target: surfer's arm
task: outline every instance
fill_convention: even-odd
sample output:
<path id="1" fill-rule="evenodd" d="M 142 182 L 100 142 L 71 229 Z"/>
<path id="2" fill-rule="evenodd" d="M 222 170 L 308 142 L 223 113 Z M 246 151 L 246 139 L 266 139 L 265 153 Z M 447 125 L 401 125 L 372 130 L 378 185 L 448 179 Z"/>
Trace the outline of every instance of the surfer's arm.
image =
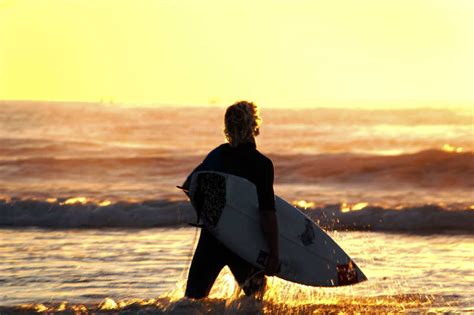
<path id="1" fill-rule="evenodd" d="M 260 211 L 261 222 L 261 226 L 264 236 L 267 241 L 269 249 L 269 254 L 265 270 L 265 273 L 270 276 L 271 276 L 278 272 L 279 266 L 280 265 L 279 258 L 278 230 L 277 218 L 275 211 Z"/>
<path id="2" fill-rule="evenodd" d="M 279 257 L 278 234 L 278 228 L 277 219 L 275 211 L 260 211 L 261 221 L 261 227 L 267 241 L 269 248 L 270 256 Z"/>
<path id="3" fill-rule="evenodd" d="M 261 228 L 268 245 L 269 251 L 269 258 L 266 269 L 266 275 L 272 275 L 276 273 L 278 268 L 279 262 L 278 226 L 275 204 L 275 198 L 273 188 L 274 175 L 273 164 L 269 158 L 262 168 L 263 171 L 261 184 L 257 186 L 257 191 L 259 198 L 260 218 Z"/>

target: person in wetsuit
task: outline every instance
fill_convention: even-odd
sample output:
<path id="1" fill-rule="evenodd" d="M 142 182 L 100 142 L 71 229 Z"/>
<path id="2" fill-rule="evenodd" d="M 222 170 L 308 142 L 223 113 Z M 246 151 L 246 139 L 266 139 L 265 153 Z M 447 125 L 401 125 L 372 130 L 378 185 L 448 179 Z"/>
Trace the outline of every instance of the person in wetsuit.
<path id="1" fill-rule="evenodd" d="M 255 137 L 259 134 L 259 129 L 261 121 L 257 107 L 253 102 L 240 101 L 227 108 L 225 115 L 225 126 L 224 133 L 228 142 L 219 146 L 210 152 L 204 160 L 188 177 L 182 187 L 189 188 L 190 178 L 197 171 L 217 171 L 243 177 L 255 184 L 257 191 L 262 232 L 268 244 L 269 254 L 264 272 L 256 268 L 229 249 L 204 228 L 201 232 L 199 241 L 190 267 L 185 295 L 189 298 L 199 299 L 207 297 L 219 273 L 224 266 L 228 266 L 246 295 L 263 294 L 266 284 L 265 275 L 273 275 L 277 272 L 279 265 L 278 230 L 273 187 L 274 173 L 273 164 L 271 160 L 256 149 Z"/>

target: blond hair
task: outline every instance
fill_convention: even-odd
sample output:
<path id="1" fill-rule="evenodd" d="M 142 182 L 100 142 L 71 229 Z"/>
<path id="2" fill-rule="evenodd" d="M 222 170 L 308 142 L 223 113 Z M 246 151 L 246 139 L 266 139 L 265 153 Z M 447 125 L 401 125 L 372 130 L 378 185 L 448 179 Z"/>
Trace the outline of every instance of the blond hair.
<path id="1" fill-rule="evenodd" d="M 259 115 L 259 109 L 253 102 L 239 101 L 228 107 L 225 114 L 225 124 L 224 133 L 226 138 L 230 145 L 234 147 L 240 144 L 255 141 L 254 137 L 256 137 L 259 133 L 259 128 L 262 121 L 261 117 Z"/>

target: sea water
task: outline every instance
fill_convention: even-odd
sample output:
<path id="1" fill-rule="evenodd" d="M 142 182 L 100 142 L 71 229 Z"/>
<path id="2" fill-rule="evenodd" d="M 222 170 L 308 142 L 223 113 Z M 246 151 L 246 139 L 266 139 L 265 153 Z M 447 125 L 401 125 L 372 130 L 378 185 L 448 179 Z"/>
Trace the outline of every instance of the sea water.
<path id="1" fill-rule="evenodd" d="M 21 306 L 25 309 L 51 310 L 81 308 L 91 311 L 113 309 L 119 311 L 128 309 L 170 312 L 187 312 L 198 314 L 204 310 L 219 313 L 223 311 L 278 312 L 293 313 L 310 312 L 341 312 L 454 311 L 473 311 L 474 281 L 472 262 L 474 258 L 474 236 L 464 234 L 441 234 L 419 235 L 372 232 L 330 232 L 330 234 L 363 270 L 369 280 L 355 286 L 334 288 L 313 288 L 290 283 L 276 278 L 268 278 L 269 287 L 263 302 L 259 305 L 243 296 L 227 268 L 223 270 L 210 295 L 211 300 L 204 304 L 183 299 L 187 269 L 190 263 L 195 239 L 200 232 L 190 227 L 174 228 L 128 229 L 75 229 L 49 230 L 34 228 L 0 230 L 0 302 L 4 310 L 13 310 L 15 306 Z"/>
<path id="2" fill-rule="evenodd" d="M 314 109 L 310 110 L 262 109 L 263 123 L 257 147 L 273 160 L 275 168 L 275 192 L 301 209 L 327 230 L 368 276 L 369 281 L 347 288 L 310 288 L 271 278 L 263 301 L 252 301 L 243 297 L 227 268 L 221 274 L 208 301 L 190 301 L 183 298 L 183 289 L 198 230 L 184 227 L 196 217 L 182 193 L 176 188 L 212 148 L 223 142 L 222 118 L 225 108 L 128 108 L 99 104 L 27 102 L 4 102 L 0 103 L 0 307 L 9 312 L 21 306 L 27 310 L 101 310 L 167 312 L 227 312 L 288 313 L 342 311 L 395 311 L 412 310 L 473 311 L 474 205 L 473 195 L 474 181 L 472 112 L 468 110 L 417 109 L 409 110 Z"/>

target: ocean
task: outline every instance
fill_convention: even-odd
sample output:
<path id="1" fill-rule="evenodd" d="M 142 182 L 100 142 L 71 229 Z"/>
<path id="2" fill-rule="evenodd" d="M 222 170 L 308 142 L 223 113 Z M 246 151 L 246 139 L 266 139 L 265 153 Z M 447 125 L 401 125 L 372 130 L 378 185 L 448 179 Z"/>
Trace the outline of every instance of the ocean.
<path id="1" fill-rule="evenodd" d="M 228 270 L 223 269 L 209 300 L 192 301 L 182 298 L 187 272 L 199 231 L 186 224 L 195 220 L 194 212 L 182 193 L 176 188 L 211 149 L 223 143 L 223 107 L 127 107 L 108 104 L 19 101 L 0 101 L 0 312 L 47 311 L 92 312 L 195 313 L 289 313 L 437 311 L 474 312 L 474 158 L 473 110 L 427 108 L 386 110 L 348 109 L 261 109 L 263 124 L 257 143 L 258 149 L 272 159 L 275 167 L 275 193 L 304 211 L 333 237 L 367 275 L 369 281 L 347 288 L 310 288 L 269 277 L 269 289 L 262 301 L 249 300 L 242 295 Z"/>

